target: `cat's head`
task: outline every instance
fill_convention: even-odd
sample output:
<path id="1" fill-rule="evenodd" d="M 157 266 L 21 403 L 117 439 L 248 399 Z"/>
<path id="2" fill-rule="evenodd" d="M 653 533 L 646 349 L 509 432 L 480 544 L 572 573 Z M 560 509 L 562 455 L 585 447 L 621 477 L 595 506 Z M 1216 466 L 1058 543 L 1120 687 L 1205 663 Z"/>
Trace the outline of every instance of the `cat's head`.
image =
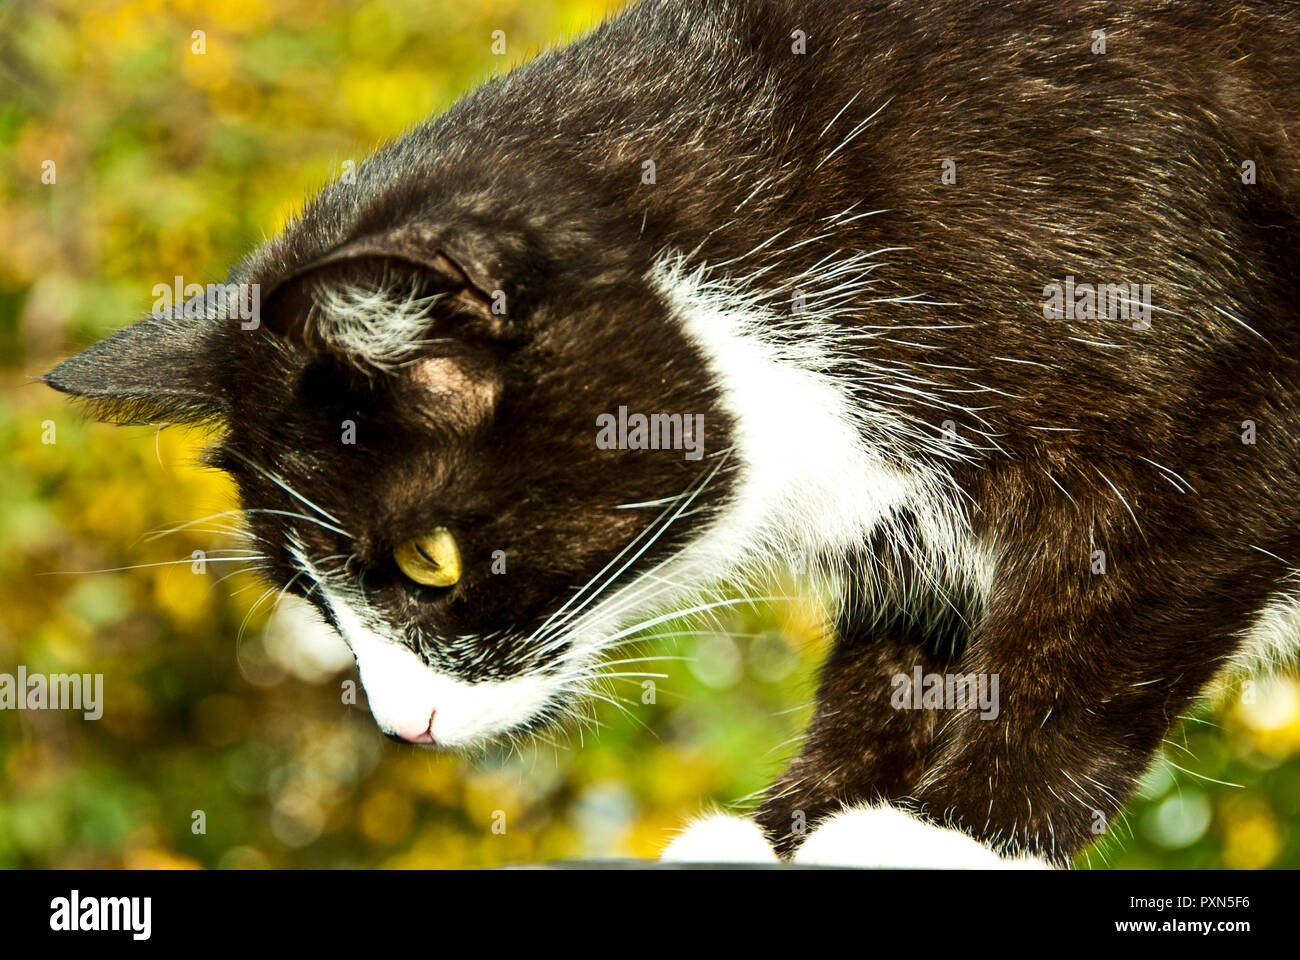
<path id="1" fill-rule="evenodd" d="M 457 182 L 388 183 L 372 172 L 354 186 L 335 185 L 284 232 L 234 271 L 227 288 L 189 300 L 188 309 L 160 311 L 62 363 L 44 378 L 51 387 L 85 399 L 96 416 L 116 422 L 213 422 L 220 430 L 210 460 L 234 478 L 273 583 L 312 602 L 352 646 L 375 718 L 385 733 L 411 741 L 458 747 L 560 716 L 588 680 L 599 655 L 651 608 L 674 593 L 673 564 L 727 499 L 733 481 L 727 459 L 732 423 L 720 405 L 715 371 L 649 276 L 653 253 L 638 246 L 637 224 L 546 198 L 531 185 L 476 190 Z"/>

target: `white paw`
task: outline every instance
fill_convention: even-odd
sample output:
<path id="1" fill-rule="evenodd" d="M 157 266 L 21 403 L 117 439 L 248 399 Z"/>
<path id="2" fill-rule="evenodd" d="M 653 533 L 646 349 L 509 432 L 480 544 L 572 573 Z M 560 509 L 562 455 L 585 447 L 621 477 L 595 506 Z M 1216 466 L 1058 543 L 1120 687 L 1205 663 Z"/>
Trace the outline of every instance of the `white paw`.
<path id="1" fill-rule="evenodd" d="M 930 869 L 1049 869 L 1048 863 L 1029 857 L 1005 859 L 964 833 L 930 824 L 894 807 L 882 805 L 875 807 L 850 808 L 832 816 L 818 825 L 799 848 L 793 862 L 803 865 L 872 867 L 900 867 Z"/>
<path id="2" fill-rule="evenodd" d="M 751 863 L 778 863 L 778 858 L 759 826 L 752 821 L 730 814 L 714 814 L 692 822 L 661 853 L 660 860 L 671 862 Z"/>

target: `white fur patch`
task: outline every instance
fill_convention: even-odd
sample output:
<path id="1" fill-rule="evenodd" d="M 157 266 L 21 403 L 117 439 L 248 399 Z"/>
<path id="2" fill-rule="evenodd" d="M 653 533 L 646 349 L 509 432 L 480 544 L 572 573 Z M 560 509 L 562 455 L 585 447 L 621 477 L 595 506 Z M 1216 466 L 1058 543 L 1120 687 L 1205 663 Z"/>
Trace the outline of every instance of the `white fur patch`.
<path id="1" fill-rule="evenodd" d="M 1300 657 L 1300 571 L 1289 577 L 1289 589 L 1279 593 L 1262 609 L 1245 635 L 1242 644 L 1229 669 L 1229 675 L 1268 673 L 1275 669 L 1294 667 Z"/>
<path id="2" fill-rule="evenodd" d="M 713 863 L 778 863 L 778 858 L 759 826 L 753 821 L 729 814 L 714 814 L 691 823 L 661 852 L 660 860 L 670 862 Z"/>
<path id="3" fill-rule="evenodd" d="M 876 868 L 963 869 L 1052 869 L 1048 863 L 1031 857 L 1003 858 L 960 831 L 938 827 L 891 806 L 848 808 L 820 823 L 803 842 L 792 861 L 799 865 Z M 778 862 L 774 852 L 756 823 L 735 815 L 716 814 L 690 824 L 664 851 L 659 859 L 674 862 L 752 863 Z"/>
<path id="4" fill-rule="evenodd" d="M 845 331 L 828 325 L 844 293 L 821 299 L 832 306 L 818 314 L 817 276 L 801 278 L 813 290 L 808 313 L 793 320 L 776 312 L 768 297 L 748 292 L 742 282 L 713 276 L 707 267 L 688 269 L 682 257 L 669 255 L 657 263 L 650 278 L 693 343 L 702 351 L 721 388 L 721 402 L 733 421 L 730 455 L 739 461 L 736 493 L 724 512 L 698 540 L 683 552 L 677 578 L 705 582 L 798 559 L 834 577 L 841 573 L 843 557 L 863 546 L 876 528 L 893 524 L 905 509 L 917 524 L 891 538 L 896 551 L 917 561 L 927 593 L 961 584 L 980 595 L 991 581 L 991 559 L 973 540 L 954 484 L 944 471 L 926 468 L 909 451 L 936 442 L 885 406 L 867 402 L 853 390 L 873 373 L 865 363 L 841 349 Z M 841 268 L 831 265 L 822 274 L 843 286 Z M 868 264 L 851 264 L 865 277 Z M 945 455 L 961 456 L 960 443 Z"/>
<path id="5" fill-rule="evenodd" d="M 765 539 L 780 538 L 806 549 L 830 546 L 842 550 L 858 545 L 879 520 L 907 500 L 915 479 L 886 464 L 862 439 L 843 385 L 821 371 L 828 365 L 809 342 L 797 354 L 764 335 L 765 317 L 705 286 L 700 277 L 668 272 L 660 277 L 661 290 L 690 337 L 702 351 L 721 386 L 721 401 L 734 423 L 733 447 L 741 463 L 740 485 L 724 523 L 718 523 L 718 554 L 734 557 Z"/>
<path id="6" fill-rule="evenodd" d="M 363 361 L 380 370 L 390 370 L 406 360 L 418 349 L 430 324 L 429 312 L 438 295 L 422 295 L 411 280 L 402 281 L 386 274 L 378 285 L 370 286 L 317 283 L 311 288 L 314 302 L 309 320 L 323 339 L 357 360 Z"/>
<path id="7" fill-rule="evenodd" d="M 795 856 L 795 863 L 830 866 L 891 867 L 934 869 L 1050 869 L 1048 863 L 1029 857 L 1004 859 L 964 833 L 930 824 L 894 807 L 882 806 L 847 809 L 822 822 L 806 839 Z"/>

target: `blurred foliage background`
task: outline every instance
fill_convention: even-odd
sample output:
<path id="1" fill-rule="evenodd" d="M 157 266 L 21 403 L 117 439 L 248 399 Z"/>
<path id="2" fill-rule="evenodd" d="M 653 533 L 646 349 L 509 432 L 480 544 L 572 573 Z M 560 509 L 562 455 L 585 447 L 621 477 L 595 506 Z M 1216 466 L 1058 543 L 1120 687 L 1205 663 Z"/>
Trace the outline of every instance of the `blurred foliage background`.
<path id="1" fill-rule="evenodd" d="M 557 732 L 556 742 L 466 758 L 406 749 L 379 736 L 364 704 L 344 705 L 339 689 L 355 672 L 343 644 L 292 606 L 274 607 L 261 584 L 222 553 L 236 547 L 218 514 L 235 506 L 228 483 L 194 464 L 205 438 L 194 431 L 115 428 L 87 423 L 55 393 L 30 380 L 63 355 L 145 314 L 156 283 L 217 281 L 247 249 L 278 229 L 308 194 L 353 161 L 498 70 L 595 22 L 610 4 L 593 0 L 122 0 L 0 3 L 0 673 L 103 673 L 106 705 L 100 721 L 61 711 L 0 711 L 0 867 L 455 867 L 563 857 L 652 855 L 686 816 L 754 794 L 775 774 L 801 728 L 823 644 L 819 606 L 809 601 L 725 614 L 714 628 L 667 627 L 654 652 L 666 654 L 654 704 L 644 703 L 640 678 L 612 682 L 625 705 L 595 704 L 601 731 Z M 1079 865 L 1257 868 L 1300 865 L 1300 686 L 1289 678 L 1230 688 L 1178 731 L 1125 818 Z M 492 54 L 492 31 L 506 31 L 507 55 Z M 189 558 L 198 549 L 213 559 L 197 574 Z"/>

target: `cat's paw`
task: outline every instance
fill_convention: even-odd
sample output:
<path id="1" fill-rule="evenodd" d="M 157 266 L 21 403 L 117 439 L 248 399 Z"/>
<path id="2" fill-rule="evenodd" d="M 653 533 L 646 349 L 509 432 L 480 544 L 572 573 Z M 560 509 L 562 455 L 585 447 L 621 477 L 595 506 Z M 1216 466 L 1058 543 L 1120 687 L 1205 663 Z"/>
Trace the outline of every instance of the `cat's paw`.
<path id="1" fill-rule="evenodd" d="M 718 813 L 704 817 L 689 824 L 661 853 L 660 861 L 672 862 L 727 863 L 779 863 L 778 858 L 758 825 L 754 822 L 738 816 Z"/>
<path id="2" fill-rule="evenodd" d="M 796 853 L 794 862 L 803 865 L 918 868 L 923 869 L 1050 869 L 1050 864 L 1032 857 L 1004 858 L 964 833 L 931 824 L 895 807 L 881 806 L 845 809 L 822 822 L 812 831 Z"/>

